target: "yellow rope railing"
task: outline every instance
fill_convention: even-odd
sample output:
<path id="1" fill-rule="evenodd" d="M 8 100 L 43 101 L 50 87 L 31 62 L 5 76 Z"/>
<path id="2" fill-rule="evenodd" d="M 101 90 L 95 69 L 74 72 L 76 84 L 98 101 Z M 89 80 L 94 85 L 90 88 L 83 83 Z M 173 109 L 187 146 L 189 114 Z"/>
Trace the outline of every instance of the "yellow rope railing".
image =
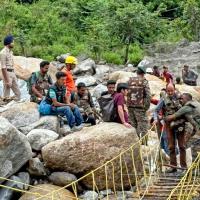
<path id="1" fill-rule="evenodd" d="M 79 199 L 77 190 L 78 184 L 80 184 L 86 180 L 92 180 L 91 189 L 99 194 L 100 194 L 100 190 L 98 181 L 99 175 L 98 173 L 101 173 L 101 177 L 103 177 L 105 181 L 105 188 L 103 189 L 107 191 L 106 197 L 109 200 L 108 190 L 112 189 L 115 197 L 117 198 L 117 189 L 120 185 L 120 190 L 122 194 L 123 199 L 126 199 L 125 188 L 131 188 L 136 187 L 136 191 L 132 191 L 133 197 L 139 198 L 137 199 L 142 199 L 148 191 L 149 186 L 151 186 L 154 177 L 158 178 L 160 176 L 154 172 L 158 163 L 159 162 L 162 162 L 162 159 L 159 161 L 160 150 L 160 142 L 157 142 L 154 147 L 148 151 L 143 152 L 143 145 L 147 140 L 151 141 L 152 135 L 152 130 L 155 129 L 155 125 L 153 125 L 146 135 L 137 142 L 127 149 L 123 151 L 115 157 L 105 163 L 99 167 L 93 170 L 84 176 L 73 182 L 61 188 L 36 199 L 37 200 L 41 200 L 46 197 L 49 197 L 54 194 L 54 198 L 56 198 L 55 194 L 64 189 L 69 189 L 73 191 L 75 198 L 70 199 Z M 116 180 L 116 174 L 119 175 L 120 173 L 120 184 Z M 139 169 L 137 165 L 139 161 L 141 163 L 141 167 Z M 130 166 L 130 162 L 128 164 L 127 159 L 129 162 L 131 159 L 131 168 Z M 95 199 L 94 195 L 92 199 Z"/>
<path id="2" fill-rule="evenodd" d="M 199 191 L 200 185 L 200 153 L 198 153 L 198 155 L 194 162 L 192 164 L 187 171 L 179 183 L 172 191 L 167 200 L 175 199 L 174 198 L 175 196 L 177 200 L 191 200 L 196 196 L 198 196 L 199 198 L 200 193 L 200 189 Z"/>
<path id="3" fill-rule="evenodd" d="M 162 162 L 163 164 L 162 156 L 160 156 L 160 141 L 156 138 L 155 131 L 157 135 L 156 125 L 153 125 L 146 135 L 139 140 L 139 141 L 132 145 L 127 149 L 121 152 L 116 156 L 102 165 L 75 181 L 57 190 L 51 191 L 45 191 L 46 194 L 42 196 L 41 194 L 37 193 L 31 193 L 30 191 L 22 190 L 16 188 L 12 188 L 4 185 L 0 185 L 2 187 L 23 193 L 30 193 L 35 196 L 35 200 L 40 200 L 44 199 L 55 200 L 58 196 L 60 191 L 67 189 L 73 191 L 74 197 L 69 197 L 69 199 L 79 199 L 78 186 L 86 181 L 90 183 L 89 188 L 100 196 L 100 191 L 105 190 L 107 191 L 105 195 L 107 200 L 109 200 L 109 190 L 111 190 L 113 195 L 117 200 L 117 191 L 121 191 L 123 199 L 126 199 L 126 190 L 129 189 L 136 188 L 132 192 L 132 197 L 139 199 L 143 199 L 145 195 L 149 192 L 149 189 L 153 182 L 159 178 L 160 174 L 161 173 L 157 173 L 156 168 L 160 166 L 162 172 Z M 27 184 L 21 183 L 32 188 L 37 188 L 38 190 L 38 186 L 32 186 Z M 99 180 L 104 181 L 105 185 L 104 186 L 100 185 Z M 149 141 L 147 146 L 142 145 Z M 93 199 L 95 199 L 95 193 L 93 193 Z M 8 179 L 2 178 L 4 180 L 13 181 Z M 194 192 L 191 189 L 190 193 Z M 155 132 L 152 131 L 154 128 Z M 191 184 L 191 182 L 187 184 Z M 182 193 L 184 192 L 182 189 Z M 39 189 L 44 190 L 40 188 Z"/>

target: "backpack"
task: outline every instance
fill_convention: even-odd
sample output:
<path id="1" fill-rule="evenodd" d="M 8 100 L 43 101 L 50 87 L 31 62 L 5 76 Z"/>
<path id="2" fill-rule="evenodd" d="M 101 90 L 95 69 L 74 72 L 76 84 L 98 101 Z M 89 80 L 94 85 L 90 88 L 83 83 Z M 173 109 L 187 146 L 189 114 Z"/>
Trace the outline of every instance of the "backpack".
<path id="1" fill-rule="evenodd" d="M 113 122 L 116 117 L 116 110 L 114 104 L 114 100 L 111 95 L 105 95 L 103 96 L 98 99 L 98 103 L 99 103 L 102 115 L 102 118 L 104 122 Z"/>
<path id="2" fill-rule="evenodd" d="M 33 76 L 36 76 L 37 80 L 39 77 L 39 71 L 35 72 L 33 72 L 26 82 L 27 82 L 27 89 L 29 94 L 31 95 L 32 93 L 32 89 L 31 80 Z"/>
<path id="3" fill-rule="evenodd" d="M 128 88 L 127 103 L 128 107 L 140 108 L 144 108 L 144 90 L 145 88 L 144 83 L 144 79 L 139 77 L 131 77 L 128 82 L 129 90 Z"/>

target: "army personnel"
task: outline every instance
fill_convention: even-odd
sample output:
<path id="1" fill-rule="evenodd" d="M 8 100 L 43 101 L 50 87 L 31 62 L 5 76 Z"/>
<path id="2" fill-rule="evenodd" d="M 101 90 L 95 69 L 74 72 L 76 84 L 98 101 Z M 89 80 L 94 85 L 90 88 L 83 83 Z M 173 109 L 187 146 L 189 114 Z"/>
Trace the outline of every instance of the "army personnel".
<path id="1" fill-rule="evenodd" d="M 176 139 L 178 140 L 178 144 L 180 153 L 180 164 L 182 168 L 187 168 L 186 159 L 185 135 L 185 121 L 186 120 L 182 119 L 180 120 L 176 120 L 172 123 L 166 122 L 166 129 L 168 141 L 168 146 L 170 154 L 170 163 L 173 167 L 166 172 L 171 173 L 172 173 L 177 171 L 176 166 L 177 166 L 176 153 L 175 148 L 176 150 Z M 171 83 L 166 86 L 166 93 L 168 94 L 163 97 L 159 102 L 155 110 L 154 117 L 155 124 L 156 123 L 158 123 L 158 115 L 161 109 L 163 112 L 164 118 L 164 120 L 166 116 L 174 114 L 177 111 L 181 108 L 181 105 L 179 101 L 179 97 L 180 97 L 178 93 L 176 93 L 175 86 Z"/>
<path id="2" fill-rule="evenodd" d="M 94 105 L 94 101 L 93 103 L 92 97 L 85 84 L 85 83 L 80 82 L 77 86 L 77 92 L 71 95 L 71 102 L 77 105 L 78 106 L 83 118 L 84 122 L 86 123 L 90 123 L 92 125 L 96 125 L 96 122 L 93 111 L 94 111 L 95 106 Z"/>
<path id="3" fill-rule="evenodd" d="M 150 106 L 151 98 L 150 90 L 148 82 L 144 76 L 146 72 L 145 68 L 141 66 L 137 68 L 137 77 L 131 77 L 128 82 L 129 88 L 127 99 L 128 110 L 131 123 L 132 126 L 136 128 L 137 132 L 138 137 L 143 137 L 148 131 L 148 120 L 147 115 L 146 113 Z"/>
<path id="4" fill-rule="evenodd" d="M 48 75 L 49 64 L 51 64 L 47 61 L 42 61 L 40 64 L 40 71 L 33 73 L 30 79 L 30 83 L 29 94 L 31 95 L 31 99 L 29 99 L 33 102 L 40 103 L 44 96 L 45 97 L 47 94 L 47 92 L 50 86 L 53 85 L 53 82 L 50 76 L 51 75 Z"/>
<path id="5" fill-rule="evenodd" d="M 4 48 L 1 50 L 0 55 L 0 60 L 2 73 L 3 79 L 3 97 L 6 98 L 10 96 L 10 90 L 11 88 L 16 97 L 16 100 L 20 100 L 21 93 L 17 82 L 17 78 L 14 71 L 14 59 L 12 49 L 14 46 L 14 39 L 12 35 L 9 35 L 4 38 Z"/>
<path id="6" fill-rule="evenodd" d="M 187 93 L 183 93 L 181 96 L 180 101 L 183 106 L 182 108 L 181 108 L 176 112 L 172 115 L 170 115 L 166 117 L 166 121 L 170 122 L 180 118 L 185 118 L 192 124 L 194 131 L 194 133 L 199 133 L 200 125 L 200 103 L 196 101 L 193 101 L 192 98 L 191 94 Z"/>

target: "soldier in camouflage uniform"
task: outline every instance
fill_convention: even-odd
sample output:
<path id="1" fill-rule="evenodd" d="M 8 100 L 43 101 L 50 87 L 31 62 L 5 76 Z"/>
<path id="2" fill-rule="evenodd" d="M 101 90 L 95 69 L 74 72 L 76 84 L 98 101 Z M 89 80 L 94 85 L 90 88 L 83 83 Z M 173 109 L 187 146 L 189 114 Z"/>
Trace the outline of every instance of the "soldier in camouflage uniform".
<path id="1" fill-rule="evenodd" d="M 96 122 L 95 117 L 93 112 L 95 108 L 94 103 L 92 99 L 92 97 L 90 93 L 87 89 L 86 85 L 83 83 L 79 83 L 77 86 L 77 92 L 71 95 L 71 102 L 72 102 L 78 106 L 82 115 L 83 119 L 85 123 L 90 123 L 92 125 L 96 125 Z"/>
<path id="2" fill-rule="evenodd" d="M 48 71 L 50 63 L 47 61 L 42 61 L 40 64 L 40 71 L 33 73 L 32 74 L 30 78 L 30 84 L 29 93 L 31 97 L 30 100 L 31 102 L 40 103 L 43 98 L 47 95 L 47 92 L 50 86 L 53 85 L 53 82 L 50 76 L 49 74 L 48 76 Z"/>
<path id="3" fill-rule="evenodd" d="M 177 166 L 176 153 L 175 149 L 176 147 L 176 141 L 177 139 L 180 153 L 180 163 L 182 168 L 187 168 L 186 159 L 186 154 L 185 135 L 185 119 L 179 119 L 181 120 L 177 120 L 172 123 L 166 122 L 166 129 L 168 141 L 168 146 L 170 154 L 170 165 L 175 166 L 173 167 Z M 158 123 L 158 113 L 159 113 L 161 109 L 163 112 L 164 118 L 169 115 L 173 114 L 181 108 L 181 105 L 179 99 L 179 94 L 175 92 L 175 86 L 171 83 L 167 85 L 166 90 L 167 95 L 159 101 L 159 102 L 155 110 L 154 117 L 155 124 L 156 123 Z M 167 171 L 167 172 L 172 173 L 177 171 L 177 169 L 176 168 L 172 168 Z"/>
<path id="4" fill-rule="evenodd" d="M 183 118 L 187 119 L 187 120 L 193 127 L 193 134 L 198 133 L 199 135 L 200 127 L 200 103 L 196 101 L 193 101 L 192 98 L 191 94 L 187 93 L 185 93 L 181 95 L 180 101 L 183 106 L 183 107 L 178 110 L 178 111 L 173 114 L 166 117 L 166 121 L 170 122 L 175 120 L 178 119 Z"/>
<path id="5" fill-rule="evenodd" d="M 144 76 L 146 72 L 145 68 L 143 67 L 138 67 L 137 72 L 137 77 L 134 77 L 130 78 L 129 83 L 129 92 L 127 98 L 127 102 L 130 120 L 131 121 L 131 125 L 136 128 L 137 134 L 140 138 L 147 134 L 149 126 L 148 123 L 148 118 L 146 112 L 149 109 L 151 100 L 151 96 L 149 84 L 145 77 Z"/>

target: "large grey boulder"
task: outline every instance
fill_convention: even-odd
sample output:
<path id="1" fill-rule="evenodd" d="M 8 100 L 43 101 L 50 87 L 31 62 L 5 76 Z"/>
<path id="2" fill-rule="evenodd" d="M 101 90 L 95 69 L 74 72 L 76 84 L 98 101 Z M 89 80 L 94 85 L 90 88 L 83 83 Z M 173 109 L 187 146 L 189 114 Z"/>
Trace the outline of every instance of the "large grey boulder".
<path id="1" fill-rule="evenodd" d="M 0 117 L 0 166 L 0 177 L 8 177 L 15 173 L 31 158 L 32 154 L 31 147 L 26 137 L 20 132 L 11 124 L 10 124 L 8 120 L 2 117 Z"/>
<path id="2" fill-rule="evenodd" d="M 95 77 L 93 76 L 83 76 L 79 77 L 76 81 L 76 85 L 77 85 L 81 82 L 85 83 L 87 87 L 88 86 L 92 86 L 97 85 L 97 81 Z"/>
<path id="3" fill-rule="evenodd" d="M 59 121 L 57 116 L 42 116 L 39 120 L 33 123 L 28 125 L 29 126 L 21 127 L 20 126 L 19 130 L 26 135 L 32 130 L 35 129 L 45 129 L 50 130 L 55 132 L 59 132 L 60 126 Z"/>
<path id="4" fill-rule="evenodd" d="M 107 161 L 113 158 L 118 155 L 122 151 L 126 149 L 138 141 L 138 137 L 134 128 L 130 129 L 120 124 L 114 123 L 103 123 L 92 127 L 86 128 L 76 133 L 70 134 L 63 138 L 59 140 L 50 143 L 42 148 L 42 154 L 45 165 L 47 167 L 50 169 L 68 172 L 73 174 L 84 175 L 90 171 L 95 169 Z M 100 190 L 105 189 L 105 169 L 104 167 L 96 172 L 95 173 L 95 180 L 97 185 Z M 118 158 L 113 164 L 115 168 L 115 176 L 116 188 L 121 188 L 121 172 Z M 133 162 L 129 151 L 123 158 L 127 164 L 130 173 L 134 174 L 133 169 Z M 134 157 L 136 165 L 138 172 L 142 169 L 140 160 L 139 151 L 138 147 L 135 147 L 134 153 Z M 111 188 L 113 187 L 112 180 L 112 168 L 110 165 L 108 168 L 108 187 Z M 92 188 L 92 175 L 82 181 L 88 188 Z M 124 188 L 129 186 L 128 178 L 124 175 Z M 123 173 L 127 175 L 123 164 Z M 134 175 L 132 178 L 133 185 L 135 181 Z"/>
<path id="5" fill-rule="evenodd" d="M 91 75 L 95 74 L 95 65 L 96 67 L 94 60 L 93 60 L 89 58 L 79 63 L 78 64 L 74 70 L 73 71 L 75 75 L 84 75 L 86 74 Z"/>
<path id="6" fill-rule="evenodd" d="M 102 92 L 103 92 L 107 91 L 107 87 L 105 85 L 101 84 L 97 85 L 93 90 L 93 95 L 97 100 L 100 96 L 101 97 Z"/>
<path id="7" fill-rule="evenodd" d="M 38 151 L 42 149 L 42 147 L 55 140 L 60 136 L 55 132 L 50 130 L 42 129 L 34 129 L 27 134 L 27 138 L 32 148 L 33 149 Z"/>
<path id="8" fill-rule="evenodd" d="M 72 174 L 65 172 L 54 172 L 49 176 L 49 180 L 55 185 L 60 186 L 65 186 L 77 180 L 76 176 Z"/>
<path id="9" fill-rule="evenodd" d="M 17 128 L 24 127 L 29 125 L 39 120 L 40 116 L 39 112 L 38 111 L 38 106 L 36 103 L 30 102 L 23 102 L 25 103 L 20 103 L 14 104 L 6 110 L 5 111 L 1 113 L 1 116 L 7 119 L 8 119 L 9 122 Z"/>

